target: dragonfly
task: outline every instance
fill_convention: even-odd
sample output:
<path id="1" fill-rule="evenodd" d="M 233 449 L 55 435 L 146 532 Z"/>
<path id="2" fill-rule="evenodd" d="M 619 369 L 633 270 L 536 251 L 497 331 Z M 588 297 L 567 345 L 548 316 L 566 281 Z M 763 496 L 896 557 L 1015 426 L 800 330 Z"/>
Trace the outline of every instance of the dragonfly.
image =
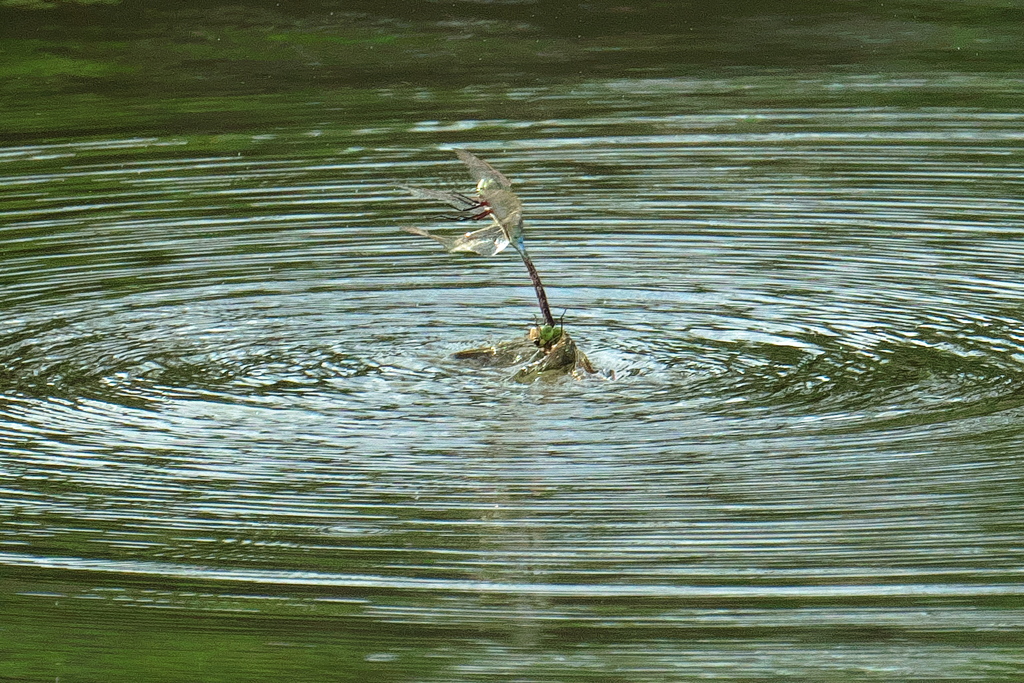
<path id="1" fill-rule="evenodd" d="M 471 176 L 476 182 L 475 195 L 436 190 L 406 185 L 399 185 L 416 197 L 444 202 L 458 211 L 453 220 L 491 220 L 485 227 L 454 236 L 436 234 L 417 227 L 401 227 L 406 232 L 438 241 L 448 252 L 474 253 L 487 257 L 497 255 L 510 245 L 518 252 L 527 268 L 534 286 L 541 312 L 548 327 L 554 327 L 555 323 L 539 275 L 526 250 L 523 234 L 522 202 L 514 192 L 508 178 L 489 164 L 464 149 L 455 149 L 457 156 L 467 167 Z"/>

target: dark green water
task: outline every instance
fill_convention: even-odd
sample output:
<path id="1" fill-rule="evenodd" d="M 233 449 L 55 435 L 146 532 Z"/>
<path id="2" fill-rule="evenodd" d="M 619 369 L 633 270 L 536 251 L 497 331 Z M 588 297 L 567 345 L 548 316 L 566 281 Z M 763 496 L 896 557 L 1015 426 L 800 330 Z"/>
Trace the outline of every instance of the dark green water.
<path id="1" fill-rule="evenodd" d="M 1024 677 L 1022 458 L 1024 451 L 1024 128 L 1021 9 L 1011 3 L 889 3 L 879 8 L 743 5 L 703 12 L 669 3 L 374 5 L 312 3 L 148 8 L 137 4 L 25 11 L 0 3 L 2 121 L 0 134 L 0 681 L 1017 681 Z M 435 227 L 438 208 L 407 198 L 395 182 L 466 191 L 472 188 L 450 148 L 467 147 L 511 177 L 526 206 L 526 237 L 556 312 L 603 374 L 594 380 L 514 385 L 503 371 L 460 365 L 452 351 L 521 334 L 537 315 L 528 277 L 513 253 L 491 259 L 451 256 L 398 226 Z"/>

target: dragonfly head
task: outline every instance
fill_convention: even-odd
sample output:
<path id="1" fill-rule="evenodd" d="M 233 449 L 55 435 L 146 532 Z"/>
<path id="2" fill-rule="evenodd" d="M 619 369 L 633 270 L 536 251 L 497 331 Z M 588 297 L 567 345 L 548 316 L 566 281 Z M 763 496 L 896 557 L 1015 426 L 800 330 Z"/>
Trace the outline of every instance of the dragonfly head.
<path id="1" fill-rule="evenodd" d="M 529 329 L 529 338 L 540 348 L 547 348 L 555 344 L 561 338 L 562 330 L 562 326 L 546 325 L 538 325 Z"/>

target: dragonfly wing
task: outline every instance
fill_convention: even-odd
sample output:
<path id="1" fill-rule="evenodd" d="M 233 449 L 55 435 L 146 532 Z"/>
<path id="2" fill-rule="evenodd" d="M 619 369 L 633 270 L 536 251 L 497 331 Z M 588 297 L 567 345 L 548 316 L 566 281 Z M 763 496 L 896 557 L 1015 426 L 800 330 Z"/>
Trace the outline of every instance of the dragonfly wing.
<path id="1" fill-rule="evenodd" d="M 454 251 L 461 236 L 453 237 L 449 236 L 437 235 L 420 228 L 411 226 L 402 226 L 401 229 L 406 232 L 411 234 L 430 238 L 440 243 L 446 250 L 450 252 Z"/>
<path id="2" fill-rule="evenodd" d="M 489 188 L 511 190 L 511 182 L 501 173 L 484 161 L 472 154 L 462 149 L 456 149 L 455 151 L 459 158 L 468 168 L 471 175 L 477 182 L 479 191 Z"/>
<path id="3" fill-rule="evenodd" d="M 477 207 L 477 202 L 471 198 L 457 193 L 447 192 L 405 185 L 399 185 L 399 187 L 409 192 L 414 196 L 420 198 L 436 200 L 446 203 L 460 211 L 467 211 Z"/>
<path id="4" fill-rule="evenodd" d="M 514 241 L 522 232 L 522 202 L 511 189 L 511 183 L 508 178 L 484 161 L 464 150 L 457 149 L 456 153 L 467 166 L 473 178 L 478 181 L 477 191 L 482 201 L 489 206 L 494 216 L 504 227 Z"/>
<path id="5" fill-rule="evenodd" d="M 522 207 L 518 199 L 513 194 L 512 196 L 515 201 L 514 205 L 500 210 L 492 206 L 492 213 L 494 218 L 502 227 L 507 237 L 510 241 L 518 243 L 522 240 L 523 228 Z"/>
<path id="6" fill-rule="evenodd" d="M 449 252 L 463 252 L 474 253 L 484 256 L 493 256 L 504 250 L 511 243 L 501 225 L 494 223 L 482 229 L 455 236 L 437 235 L 417 227 L 404 226 L 400 229 L 411 234 L 432 238 L 438 242 Z"/>
<path id="7" fill-rule="evenodd" d="M 407 232 L 437 240 L 448 252 L 469 252 L 490 257 L 501 252 L 511 243 L 515 243 L 517 249 L 522 250 L 522 203 L 511 189 L 511 182 L 504 175 L 482 160 L 467 151 L 459 149 L 455 152 L 467 166 L 477 185 L 478 198 L 456 193 L 405 185 L 399 186 L 417 197 L 444 202 L 462 212 L 466 218 L 478 219 L 490 215 L 494 222 L 481 229 L 456 236 L 436 235 L 420 228 L 402 228 Z"/>
<path id="8" fill-rule="evenodd" d="M 401 226 L 401 230 L 408 233 L 419 236 L 427 237 L 435 239 L 438 237 L 425 230 L 418 227 L 410 226 Z"/>
<path id="9" fill-rule="evenodd" d="M 476 253 L 482 256 L 493 256 L 504 250 L 510 243 L 504 228 L 500 224 L 494 223 L 482 229 L 467 233 L 457 238 L 453 247 L 448 251 L 471 252 Z"/>

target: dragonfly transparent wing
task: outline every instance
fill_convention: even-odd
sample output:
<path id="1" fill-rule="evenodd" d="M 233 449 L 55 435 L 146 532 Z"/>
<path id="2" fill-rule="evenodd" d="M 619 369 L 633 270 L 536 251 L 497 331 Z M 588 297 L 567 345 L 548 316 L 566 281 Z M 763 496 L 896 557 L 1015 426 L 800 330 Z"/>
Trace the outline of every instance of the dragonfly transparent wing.
<path id="1" fill-rule="evenodd" d="M 449 252 L 469 252 L 491 257 L 504 250 L 510 243 L 505 228 L 493 220 L 484 228 L 454 236 L 438 235 L 417 227 L 403 227 L 402 229 L 411 234 L 428 237 L 437 241 Z M 399 186 L 417 197 L 436 200 L 446 203 L 464 214 L 466 218 L 483 218 L 488 216 L 491 212 L 489 207 L 483 204 L 477 199 L 462 194 L 404 185 Z"/>
<path id="2" fill-rule="evenodd" d="M 511 190 L 511 182 L 500 172 L 495 169 L 486 162 L 465 150 L 457 149 L 455 151 L 460 160 L 467 166 L 473 179 L 477 182 L 477 191 L 485 189 L 498 189 Z"/>
<path id="3" fill-rule="evenodd" d="M 457 218 L 481 219 L 490 216 L 493 222 L 486 227 L 456 236 L 437 235 L 420 228 L 406 227 L 401 229 L 412 234 L 429 237 L 440 242 L 448 252 L 470 252 L 485 256 L 497 255 L 511 244 L 521 253 L 525 249 L 522 238 L 522 203 L 512 191 L 509 179 L 488 164 L 465 150 L 456 150 L 457 155 L 468 167 L 471 175 L 477 182 L 477 196 L 473 196 L 406 185 L 399 185 L 416 197 L 443 202 L 456 209 L 463 215 Z"/>
<path id="4" fill-rule="evenodd" d="M 511 191 L 511 183 L 508 178 L 484 161 L 463 149 L 455 149 L 456 153 L 461 161 L 466 165 L 473 179 L 477 181 L 477 191 L 482 202 L 488 206 L 497 222 L 505 228 L 510 240 L 520 246 L 522 242 L 522 201 Z"/>
<path id="5" fill-rule="evenodd" d="M 486 215 L 489 211 L 479 200 L 459 193 L 441 191 L 400 184 L 398 186 L 416 197 L 435 200 L 445 203 L 461 212 L 466 213 L 466 218 L 475 218 Z"/>
<path id="6" fill-rule="evenodd" d="M 469 252 L 478 254 L 482 256 L 493 256 L 504 250 L 510 243 L 503 227 L 495 222 L 481 229 L 456 236 L 437 235 L 417 227 L 402 227 L 402 230 L 411 234 L 428 237 L 437 241 L 449 252 Z"/>

